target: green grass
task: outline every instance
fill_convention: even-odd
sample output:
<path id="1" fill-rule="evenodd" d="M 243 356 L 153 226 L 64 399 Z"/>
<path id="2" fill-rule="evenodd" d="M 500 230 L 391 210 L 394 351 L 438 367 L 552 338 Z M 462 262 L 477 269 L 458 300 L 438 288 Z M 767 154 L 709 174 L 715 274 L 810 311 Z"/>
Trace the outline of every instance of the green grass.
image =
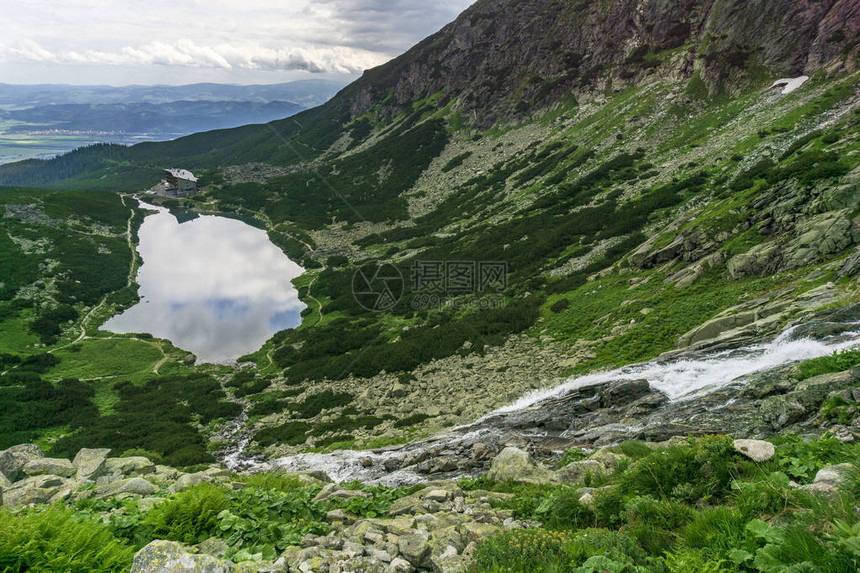
<path id="1" fill-rule="evenodd" d="M 32 352 L 32 346 L 39 343 L 39 337 L 31 333 L 28 329 L 29 321 L 22 317 L 10 319 L 0 321 L 0 353 L 25 354 Z"/>
<path id="2" fill-rule="evenodd" d="M 839 352 L 835 352 L 831 355 L 805 361 L 798 365 L 798 379 L 803 380 L 819 375 L 836 372 L 841 372 L 860 365 L 860 350 L 846 350 Z"/>
<path id="3" fill-rule="evenodd" d="M 577 486 L 497 484 L 484 478 L 460 481 L 462 488 L 514 493 L 513 498 L 494 502 L 495 507 L 511 509 L 518 518 L 542 521 L 543 528 L 505 532 L 479 543 L 471 573 L 531 572 L 628 571 L 663 573 L 754 571 L 762 572 L 817 571 L 824 573 L 849 573 L 860 567 L 860 520 L 854 511 L 860 490 L 856 469 L 835 498 L 820 497 L 792 488 L 782 468 L 807 465 L 811 470 L 793 474 L 800 483 L 810 483 L 816 468 L 838 463 L 857 462 L 860 446 L 826 438 L 805 443 L 799 436 L 776 442 L 778 458 L 757 464 L 735 452 L 728 437 L 712 436 L 648 452 L 639 442 L 627 442 L 617 449 L 645 456 L 609 476 L 608 489 L 594 492 L 595 502 L 590 508 L 578 501 Z"/>
<path id="4" fill-rule="evenodd" d="M 146 514 L 145 526 L 149 528 L 154 538 L 165 539 L 187 543 L 200 543 L 214 534 L 219 523 L 219 514 L 230 506 L 226 496 L 227 490 L 219 486 L 208 484 L 202 484 L 175 494 L 168 502 L 156 506 Z"/>
<path id="5" fill-rule="evenodd" d="M 48 374 L 53 378 L 75 378 L 86 379 L 110 377 L 139 377 L 146 374 L 151 374 L 153 366 L 164 356 L 154 343 L 124 338 L 98 339 L 86 339 L 76 344 L 80 349 L 76 351 L 71 347 L 59 350 L 54 354 L 63 361 Z"/>
<path id="6" fill-rule="evenodd" d="M 47 573 L 79 571 L 124 572 L 130 568 L 135 549 L 114 537 L 109 528 L 97 520 L 82 516 L 67 508 L 49 506 L 16 512 L 6 509 L 0 509 L 0 571 L 17 572 Z"/>

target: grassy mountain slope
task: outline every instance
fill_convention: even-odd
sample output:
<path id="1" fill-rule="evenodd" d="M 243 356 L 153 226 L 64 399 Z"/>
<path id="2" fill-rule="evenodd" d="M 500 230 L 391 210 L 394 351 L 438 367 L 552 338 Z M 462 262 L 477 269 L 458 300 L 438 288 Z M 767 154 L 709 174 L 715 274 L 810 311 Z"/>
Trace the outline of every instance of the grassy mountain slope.
<path id="1" fill-rule="evenodd" d="M 252 357 L 257 372 L 209 369 L 247 409 L 257 444 L 271 451 L 391 443 L 471 419 L 531 389 L 553 383 L 571 373 L 647 359 L 679 347 L 717 347 L 771 334 L 812 307 L 858 300 L 853 249 L 858 243 L 858 116 L 856 15 L 850 2 L 819 2 L 799 10 L 792 2 L 761 6 L 720 1 L 648 2 L 637 12 L 624 0 L 590 3 L 479 1 L 455 22 L 388 65 L 370 71 L 326 105 L 273 124 L 198 134 L 167 143 L 87 148 L 55 160 L 2 166 L 0 181 L 77 188 L 139 189 L 167 165 L 205 169 L 206 194 L 186 204 L 195 209 L 258 218 L 276 244 L 310 271 L 296 282 L 309 306 L 301 329 L 279 333 Z M 417 293 L 412 283 L 417 265 L 442 261 L 504 263 L 507 284 Z M 384 313 L 369 311 L 353 296 L 355 270 L 367 262 L 391 262 L 405 279 L 405 295 Z M 106 391 L 113 402 L 138 400 L 113 382 L 157 383 L 161 357 L 151 344 L 161 345 L 171 374 L 194 374 L 181 364 L 181 353 L 156 340 L 141 346 L 141 365 L 111 371 Z M 101 363 L 67 357 L 45 375 L 102 379 Z M 102 407 L 102 416 L 69 444 L 111 435 L 112 411 Z M 807 73 L 813 78 L 792 94 L 769 88 L 780 76 Z M 83 317 L 99 300 L 73 299 L 71 306 Z M 26 310 L 14 316 L 22 333 L 35 315 Z M 96 340 L 82 340 L 82 354 L 100 355 Z M 35 353 L 32 338 L 11 351 L 24 356 Z M 261 177 L 246 164 L 259 162 L 270 165 Z M 211 436 L 219 422 L 205 414 L 206 433 Z M 36 300 L 16 285 L 15 300 Z M 77 336 L 71 326 L 59 333 L 60 341 Z M 759 299 L 766 308 L 749 313 Z M 114 447 L 131 447 L 118 437 Z"/>
<path id="2" fill-rule="evenodd" d="M 323 475 L 237 474 L 205 465 L 247 436 L 252 454 L 390 446 L 467 422 L 533 389 L 551 386 L 571 374 L 638 361 L 747 346 L 815 316 L 808 333 L 856 320 L 860 301 L 860 74 L 857 70 L 858 10 L 856 1 L 606 0 L 587 2 L 480 0 L 455 22 L 390 64 L 369 72 L 328 104 L 275 124 L 199 134 L 168 143 L 88 148 L 51 161 L 0 167 L 0 182 L 75 189 L 0 188 L 0 448 L 34 440 L 52 456 L 70 459 L 81 447 L 110 447 L 81 456 L 103 474 L 96 484 L 68 479 L 68 460 L 44 460 L 33 446 L 0 452 L 0 491 L 6 504 L 59 499 L 52 508 L 0 509 L 0 568 L 128 570 L 133 552 L 161 537 L 195 545 L 195 552 L 161 542 L 142 550 L 137 568 L 170 553 L 178 560 L 233 568 L 209 553 L 243 562 L 243 570 L 269 570 L 275 558 L 297 570 L 368 570 L 751 572 L 856 572 L 859 561 L 857 350 L 767 371 L 740 390 L 692 401 L 683 425 L 658 424 L 659 444 L 625 440 L 591 453 L 559 440 L 539 453 L 558 470 L 538 466 L 526 453 L 508 448 L 492 462 L 491 474 L 406 488 L 324 484 Z M 280 332 L 237 367 L 194 364 L 188 353 L 145 334 L 115 335 L 97 330 L 103 320 L 136 301 L 134 243 L 142 215 L 127 195 L 91 189 L 137 190 L 168 165 L 202 169 L 203 194 L 181 201 L 185 209 L 233 215 L 266 227 L 272 241 L 309 270 L 295 282 L 308 306 L 299 329 Z M 410 467 L 423 474 L 450 475 L 488 467 L 498 450 L 524 435 L 502 431 L 457 444 L 442 438 L 384 456 L 345 458 L 376 471 Z M 634 382 L 584 392 L 578 402 L 601 427 L 635 427 L 665 395 L 608 396 L 643 384 Z M 762 418 L 756 438 L 800 428 L 807 436 L 777 435 L 741 450 L 726 435 L 676 439 L 707 426 L 708 406 L 731 412 L 719 430 L 736 438 L 753 437 L 740 418 Z M 375 310 L 361 280 L 380 266 L 405 280 L 389 304 Z M 812 78 L 786 94 L 773 80 L 805 73 Z M 480 263 L 503 264 L 505 272 L 469 282 Z M 31 458 L 59 475 L 23 476 Z M 200 473 L 185 475 L 152 460 Z M 97 539 L 98 553 L 79 540 Z"/>

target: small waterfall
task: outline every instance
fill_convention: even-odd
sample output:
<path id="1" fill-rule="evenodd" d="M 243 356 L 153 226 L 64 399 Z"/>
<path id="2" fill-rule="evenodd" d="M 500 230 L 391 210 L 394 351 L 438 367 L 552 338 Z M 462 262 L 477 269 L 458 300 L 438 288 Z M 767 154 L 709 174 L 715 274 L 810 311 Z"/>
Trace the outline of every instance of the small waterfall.
<path id="1" fill-rule="evenodd" d="M 820 341 L 807 338 L 794 339 L 796 327 L 792 327 L 770 342 L 745 348 L 725 351 L 694 359 L 684 359 L 663 363 L 656 360 L 627 366 L 617 369 L 575 377 L 554 388 L 535 391 L 525 395 L 513 403 L 498 409 L 483 417 L 482 420 L 500 414 L 521 410 L 547 399 L 561 396 L 574 389 L 612 381 L 647 379 L 652 388 L 662 391 L 672 400 L 690 399 L 725 386 L 742 377 L 797 362 L 829 355 L 834 352 L 860 346 L 860 331 L 845 333 L 835 341 Z"/>
<path id="2" fill-rule="evenodd" d="M 235 446 L 231 451 L 222 457 L 221 462 L 231 470 L 238 471 L 246 468 L 249 462 L 245 458 L 245 451 L 251 440 L 252 435 L 248 432 L 243 432 L 243 429 L 248 419 L 247 405 L 242 403 L 243 410 L 236 419 L 232 420 L 222 435 L 229 442 L 234 442 Z"/>
<path id="3" fill-rule="evenodd" d="M 448 449 L 482 440 L 499 431 L 494 426 L 494 418 L 533 407 L 542 401 L 560 397 L 578 388 L 609 382 L 628 380 L 647 380 L 653 388 L 662 391 L 673 401 L 692 400 L 724 387 L 744 377 L 801 361 L 829 355 L 837 351 L 860 347 L 860 322 L 858 328 L 821 341 L 797 335 L 797 328 L 788 329 L 770 342 L 701 356 L 664 361 L 656 360 L 572 378 L 554 388 L 532 392 L 511 404 L 495 410 L 473 423 L 455 428 L 429 439 L 382 451 L 338 451 L 327 454 L 301 454 L 280 458 L 261 465 L 260 469 L 274 469 L 291 472 L 323 470 L 336 481 L 360 480 L 368 483 L 405 484 L 429 479 L 409 469 L 399 469 L 396 464 L 391 471 L 386 470 L 385 462 L 390 459 L 403 459 Z"/>

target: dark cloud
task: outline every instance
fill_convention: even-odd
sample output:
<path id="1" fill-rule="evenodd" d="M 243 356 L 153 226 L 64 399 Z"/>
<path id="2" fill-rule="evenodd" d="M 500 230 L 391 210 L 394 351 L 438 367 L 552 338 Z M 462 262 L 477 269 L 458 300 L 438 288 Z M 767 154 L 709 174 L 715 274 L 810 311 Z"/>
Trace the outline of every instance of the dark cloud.
<path id="1" fill-rule="evenodd" d="M 134 72 L 156 78 L 178 69 L 193 70 L 198 81 L 208 76 L 214 81 L 223 81 L 227 74 L 256 74 L 263 80 L 265 75 L 300 73 L 353 75 L 389 60 L 454 19 L 474 0 L 296 0 L 149 0 L 145 3 L 130 3 L 125 0 L 29 0 L 7 6 L 0 2 L 0 20 L 7 24 L 6 33 L 0 37 L 0 74 L 8 81 L 28 82 L 53 81 L 55 71 L 87 66 L 91 71 L 101 66 L 106 83 Z"/>
<path id="2" fill-rule="evenodd" d="M 401 53 L 425 37 L 437 31 L 453 20 L 475 0 L 442 0 L 435 2 L 428 2 L 424 0 L 318 0 L 319 5 L 328 6 L 333 12 L 333 17 L 338 24 L 338 40 L 350 46 L 371 51 L 395 54 Z"/>

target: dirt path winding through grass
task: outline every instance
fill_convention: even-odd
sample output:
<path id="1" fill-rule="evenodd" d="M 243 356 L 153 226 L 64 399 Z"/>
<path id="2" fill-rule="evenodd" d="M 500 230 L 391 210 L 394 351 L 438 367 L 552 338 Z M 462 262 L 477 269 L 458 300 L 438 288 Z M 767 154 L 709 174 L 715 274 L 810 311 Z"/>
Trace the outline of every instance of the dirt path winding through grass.
<path id="1" fill-rule="evenodd" d="M 120 195 L 121 202 L 131 211 L 127 223 L 125 237 L 126 235 L 127 244 L 132 256 L 126 287 L 130 287 L 133 283 L 137 267 L 137 252 L 132 240 L 132 224 L 135 214 L 134 208 L 127 205 L 125 195 Z M 104 295 L 96 306 L 92 307 L 80 321 L 80 332 L 76 339 L 64 345 L 49 349 L 46 353 L 53 353 L 78 343 L 87 338 L 87 326 L 95 313 L 101 309 L 106 303 L 109 295 Z"/>

